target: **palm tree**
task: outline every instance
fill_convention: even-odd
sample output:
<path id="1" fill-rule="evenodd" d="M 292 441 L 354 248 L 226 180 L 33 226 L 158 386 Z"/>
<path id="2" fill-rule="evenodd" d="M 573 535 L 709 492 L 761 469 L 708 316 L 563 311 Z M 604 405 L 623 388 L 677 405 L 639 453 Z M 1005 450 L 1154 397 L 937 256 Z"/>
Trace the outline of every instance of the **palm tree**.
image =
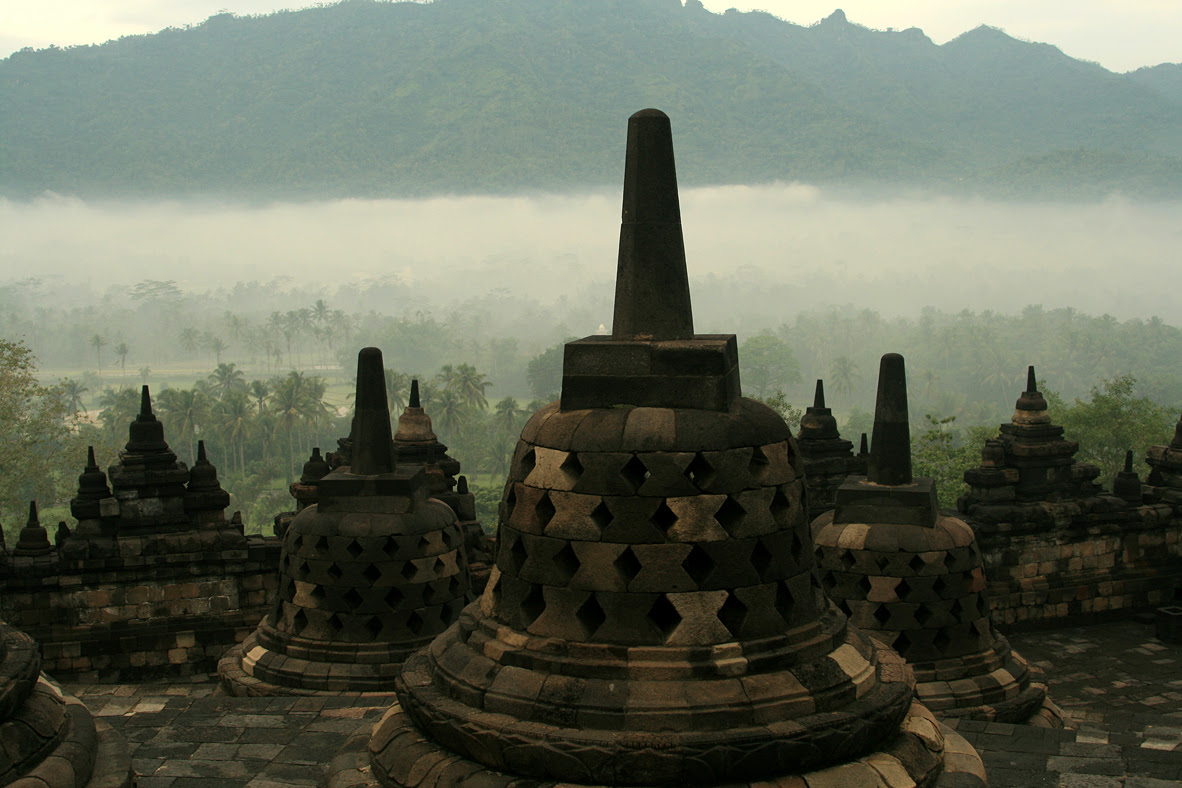
<path id="1" fill-rule="evenodd" d="M 433 414 L 432 419 L 434 425 L 438 430 L 446 435 L 451 436 L 458 434 L 467 418 L 464 402 L 457 391 L 451 388 L 446 388 L 434 398 L 432 405 Z"/>
<path id="2" fill-rule="evenodd" d="M 267 383 L 261 380 L 253 380 L 249 385 L 248 390 L 251 396 L 257 402 L 257 411 L 260 416 L 264 412 L 266 399 L 270 396 L 271 390 Z"/>
<path id="3" fill-rule="evenodd" d="M 485 390 L 493 384 L 485 379 L 485 374 L 477 372 L 474 366 L 467 364 L 461 364 L 454 372 L 453 379 L 448 383 L 449 387 L 454 386 L 461 399 L 469 406 L 482 410 L 487 409 L 488 405 Z"/>
<path id="4" fill-rule="evenodd" d="M 329 308 L 326 302 L 322 299 L 318 299 L 314 304 L 312 308 L 312 317 L 318 325 L 326 322 L 330 314 Z"/>
<path id="5" fill-rule="evenodd" d="M 98 374 L 101 376 L 102 369 L 101 364 L 101 349 L 108 344 L 108 341 L 99 334 L 94 334 L 90 340 L 91 346 L 95 348 L 98 365 Z"/>
<path id="6" fill-rule="evenodd" d="M 207 346 L 215 355 L 216 362 L 220 367 L 221 363 L 221 354 L 230 347 L 229 345 L 223 341 L 220 337 L 212 336 L 208 339 Z"/>
<path id="7" fill-rule="evenodd" d="M 139 373 L 144 384 L 146 384 L 148 380 L 151 373 L 151 367 L 146 365 L 140 368 Z"/>
<path id="8" fill-rule="evenodd" d="M 515 398 L 508 396 L 497 402 L 494 415 L 492 419 L 494 426 L 506 434 L 512 434 L 517 432 L 518 419 L 523 412 Z"/>
<path id="9" fill-rule="evenodd" d="M 179 342 L 181 346 L 186 352 L 193 353 L 197 350 L 200 340 L 200 333 L 195 329 L 190 327 L 182 330 L 179 336 Z"/>
<path id="10" fill-rule="evenodd" d="M 129 348 L 126 342 L 121 342 L 114 348 L 114 352 L 120 357 L 121 373 L 121 377 L 125 375 L 125 370 L 126 358 L 129 353 Z"/>
<path id="11" fill-rule="evenodd" d="M 270 403 L 276 419 L 276 431 L 282 429 L 287 435 L 289 452 L 288 483 L 294 478 L 295 458 L 295 432 L 302 423 L 314 424 L 324 418 L 327 410 L 323 402 L 325 386 L 322 380 L 305 376 L 302 372 L 293 370 L 277 383 L 270 397 Z"/>
<path id="12" fill-rule="evenodd" d="M 158 395 L 155 408 L 167 431 L 168 440 L 174 445 L 184 444 L 191 465 L 194 460 L 193 448 L 208 413 L 209 400 L 197 385 L 190 389 L 166 389 Z"/>
<path id="13" fill-rule="evenodd" d="M 63 380 L 62 389 L 68 405 L 71 410 L 76 413 L 80 411 L 89 416 L 88 412 L 84 406 L 82 399 L 82 395 L 88 392 L 88 388 L 83 385 L 80 382 L 70 379 Z"/>
<path id="14" fill-rule="evenodd" d="M 108 436 L 116 438 L 121 434 L 126 435 L 126 431 L 131 421 L 135 419 L 140 407 L 140 396 L 138 391 L 129 387 L 123 387 L 118 389 L 106 388 L 100 393 L 97 402 L 100 412 L 99 417 Z"/>
<path id="15" fill-rule="evenodd" d="M 214 393 L 220 398 L 224 398 L 233 391 L 246 391 L 246 384 L 243 372 L 237 368 L 235 364 L 219 364 L 213 372 L 207 377 Z"/>
<path id="16" fill-rule="evenodd" d="M 243 388 L 230 390 L 215 405 L 212 412 L 212 420 L 215 427 L 232 449 L 236 449 L 239 475 L 245 476 L 244 445 L 257 431 L 257 419 L 250 398 Z"/>
<path id="17" fill-rule="evenodd" d="M 858 370 L 857 365 L 847 356 L 843 355 L 833 359 L 830 368 L 830 378 L 836 390 L 849 396 L 852 391 L 853 382 Z"/>

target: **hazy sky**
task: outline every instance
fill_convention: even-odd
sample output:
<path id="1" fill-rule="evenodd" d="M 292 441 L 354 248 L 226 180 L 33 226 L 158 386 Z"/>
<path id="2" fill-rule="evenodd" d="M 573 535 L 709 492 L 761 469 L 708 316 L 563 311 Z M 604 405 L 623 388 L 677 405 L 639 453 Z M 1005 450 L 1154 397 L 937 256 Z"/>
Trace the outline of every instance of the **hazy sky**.
<path id="1" fill-rule="evenodd" d="M 877 29 L 919 27 L 939 44 L 983 23 L 1002 28 L 1015 37 L 1054 44 L 1073 57 L 1096 61 L 1115 71 L 1126 71 L 1147 65 L 1182 61 L 1182 0 L 892 0 L 753 0 L 703 0 L 706 7 L 718 13 L 732 6 L 743 10 L 762 9 L 799 24 L 812 24 L 841 6 L 852 21 Z M 198 23 L 223 9 L 245 16 L 312 5 L 302 0 L 103 0 L 0 0 L 0 57 L 24 47 L 97 43 L 124 35 L 152 32 L 165 27 Z"/>

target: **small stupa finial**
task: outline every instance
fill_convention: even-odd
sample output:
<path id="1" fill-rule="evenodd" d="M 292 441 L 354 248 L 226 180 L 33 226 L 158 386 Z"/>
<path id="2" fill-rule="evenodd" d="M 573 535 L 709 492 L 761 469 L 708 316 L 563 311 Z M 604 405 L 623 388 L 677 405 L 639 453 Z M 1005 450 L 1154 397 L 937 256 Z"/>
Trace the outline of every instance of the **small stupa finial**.
<path id="1" fill-rule="evenodd" d="M 148 385 L 142 385 L 141 396 L 141 404 L 139 417 L 140 421 L 155 420 L 154 413 L 153 414 L 151 399 Z"/>
<path id="2" fill-rule="evenodd" d="M 415 408 L 421 408 L 419 387 L 419 383 L 417 379 L 412 379 L 408 407 Z"/>
<path id="3" fill-rule="evenodd" d="M 368 347 L 359 351 L 355 400 L 355 414 L 353 423 L 351 473 L 359 475 L 373 475 L 391 473 L 394 469 L 392 434 L 381 349 Z"/>
<path id="4" fill-rule="evenodd" d="M 868 463 L 868 479 L 872 482 L 885 485 L 903 485 L 913 483 L 912 475 L 906 378 L 903 356 L 896 353 L 887 353 L 881 359 L 870 457 Z"/>
<path id="5" fill-rule="evenodd" d="M 869 455 L 868 433 L 862 432 L 860 441 L 859 456 L 866 457 Z"/>
<path id="6" fill-rule="evenodd" d="M 661 340 L 692 339 L 694 335 L 690 296 L 680 212 L 671 129 L 669 117 L 658 109 L 644 109 L 629 118 L 623 194 L 622 215 L 612 334 L 615 339 L 644 339 Z"/>
<path id="7" fill-rule="evenodd" d="M 826 407 L 825 400 L 823 381 L 822 379 L 817 379 L 816 384 L 814 402 L 814 408 L 822 408 Z"/>
<path id="8" fill-rule="evenodd" d="M 1037 383 L 1034 365 L 1030 365 L 1028 368 L 1027 384 L 1026 391 L 1032 393 L 1037 391 Z"/>
<path id="9" fill-rule="evenodd" d="M 1133 473 L 1133 450 L 1129 448 L 1126 452 L 1124 468 L 1125 473 Z"/>
<path id="10" fill-rule="evenodd" d="M 198 442 L 197 457 L 196 462 L 201 463 L 208 464 L 208 460 L 205 447 L 204 440 L 199 440 Z"/>

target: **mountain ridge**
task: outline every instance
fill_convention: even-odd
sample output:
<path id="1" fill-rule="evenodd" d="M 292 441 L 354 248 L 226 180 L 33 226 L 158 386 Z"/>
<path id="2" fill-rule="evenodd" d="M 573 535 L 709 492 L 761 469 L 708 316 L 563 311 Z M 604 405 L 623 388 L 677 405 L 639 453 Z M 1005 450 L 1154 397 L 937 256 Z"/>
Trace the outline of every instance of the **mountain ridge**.
<path id="1" fill-rule="evenodd" d="M 855 185 L 890 183 L 1006 193 L 1023 166 L 1044 168 L 1048 157 L 1081 169 L 1103 159 L 1105 166 L 1054 179 L 1050 192 L 1082 195 L 1122 190 L 1149 197 L 1182 196 L 1182 100 L 1182 78 L 1163 66 L 1122 75 L 1065 55 L 1053 46 L 1019 41 L 985 26 L 938 46 L 919 30 L 877 31 L 850 22 L 840 10 L 807 28 L 761 12 L 710 12 L 693 0 L 683 6 L 676 0 L 440 0 L 427 4 L 348 0 L 340 4 L 252 17 L 218 14 L 195 26 L 86 47 L 19 52 L 0 62 L 0 95 L 11 109 L 0 117 L 0 195 L 23 197 L 49 190 L 86 196 L 244 195 L 253 197 L 402 196 L 479 191 L 566 190 L 609 185 L 618 178 L 620 129 L 628 113 L 643 106 L 663 107 L 674 119 L 682 179 L 687 184 L 797 180 Z M 1042 195 L 1037 178 L 1018 177 L 1025 194 Z M 1127 179 L 1111 163 L 1120 159 L 1139 162 Z"/>

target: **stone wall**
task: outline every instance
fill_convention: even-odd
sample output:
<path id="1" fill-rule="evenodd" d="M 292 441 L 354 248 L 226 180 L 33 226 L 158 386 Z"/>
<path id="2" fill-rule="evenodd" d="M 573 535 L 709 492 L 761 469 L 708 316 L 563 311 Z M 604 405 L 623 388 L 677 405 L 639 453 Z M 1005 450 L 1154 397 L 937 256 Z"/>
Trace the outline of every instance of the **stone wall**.
<path id="1" fill-rule="evenodd" d="M 983 557 L 995 623 L 1009 630 L 1029 629 L 1051 623 L 1059 625 L 1100 619 L 1155 607 L 1174 601 L 1182 590 L 1182 510 L 1163 503 L 1134 505 L 1114 496 L 1103 494 L 1080 499 L 1007 506 L 974 506 L 970 517 Z"/>
<path id="2" fill-rule="evenodd" d="M 269 609 L 277 593 L 280 540 L 255 537 L 244 540 L 241 549 L 219 549 L 200 533 L 121 539 L 117 556 L 71 561 L 57 556 L 9 557 L 0 600 L 0 618 L 35 638 L 40 643 L 44 670 L 60 680 L 119 681 L 210 672 L 227 649 L 244 639 Z"/>

